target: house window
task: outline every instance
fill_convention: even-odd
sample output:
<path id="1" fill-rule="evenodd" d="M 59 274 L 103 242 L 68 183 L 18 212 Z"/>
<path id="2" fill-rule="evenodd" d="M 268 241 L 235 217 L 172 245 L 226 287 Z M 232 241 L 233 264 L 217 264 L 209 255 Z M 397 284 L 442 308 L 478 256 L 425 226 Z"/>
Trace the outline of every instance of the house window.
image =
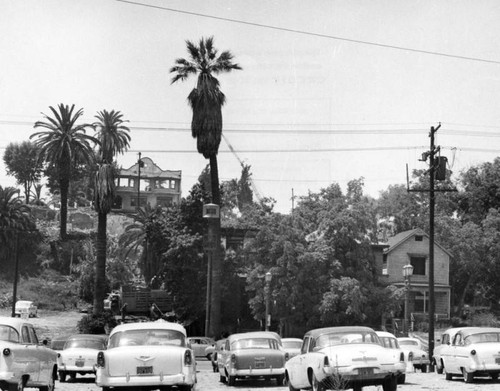
<path id="1" fill-rule="evenodd" d="M 413 267 L 414 268 L 413 273 L 413 275 L 421 275 L 425 276 L 426 274 L 426 257 L 424 256 L 411 256 L 410 259 L 410 263 Z"/>
<path id="2" fill-rule="evenodd" d="M 423 313 L 427 313 L 429 306 L 429 299 L 427 294 L 426 296 L 426 292 L 415 292 L 414 301 L 414 311 L 416 312 Z"/>
<path id="3" fill-rule="evenodd" d="M 132 197 L 131 200 L 131 204 L 130 202 L 131 207 L 137 207 L 137 197 Z M 146 199 L 145 197 L 141 197 L 140 200 L 140 207 L 145 207 L 146 205 Z"/>
<path id="4" fill-rule="evenodd" d="M 135 187 L 135 181 L 136 183 L 135 179 L 131 178 L 129 178 L 128 181 L 128 187 L 133 187 L 131 188 Z"/>
<path id="5" fill-rule="evenodd" d="M 164 207 L 168 207 L 173 205 L 173 198 L 171 197 L 158 197 L 157 200 L 157 206 Z"/>
<path id="6" fill-rule="evenodd" d="M 423 241 L 423 236 L 421 235 L 416 235 L 415 237 L 415 241 Z"/>
<path id="7" fill-rule="evenodd" d="M 169 188 L 171 189 L 175 189 L 176 187 L 176 181 L 174 180 L 170 180 L 169 183 Z"/>
<path id="8" fill-rule="evenodd" d="M 382 269 L 382 273 L 383 275 L 387 275 L 388 274 L 387 265 L 387 254 L 383 254 Z"/>

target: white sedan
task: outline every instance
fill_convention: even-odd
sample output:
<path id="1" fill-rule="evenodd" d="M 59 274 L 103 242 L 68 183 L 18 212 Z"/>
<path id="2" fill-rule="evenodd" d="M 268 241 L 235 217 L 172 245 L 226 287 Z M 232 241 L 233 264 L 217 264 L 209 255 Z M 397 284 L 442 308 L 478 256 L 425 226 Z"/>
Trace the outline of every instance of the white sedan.
<path id="1" fill-rule="evenodd" d="M 154 389 L 176 386 L 178 390 L 185 391 L 192 390 L 196 382 L 196 364 L 193 351 L 188 347 L 186 331 L 182 325 L 162 320 L 153 322 L 131 323 L 121 324 L 113 329 L 109 337 L 107 349 L 98 353 L 97 360 L 96 384 L 106 391 L 111 389 L 138 388 Z"/>
<path id="2" fill-rule="evenodd" d="M 384 331 L 376 331 L 376 332 L 380 339 L 382 344 L 385 348 L 392 349 L 396 350 L 405 360 L 402 362 L 398 363 L 398 374 L 397 376 L 398 380 L 398 384 L 404 384 L 406 380 L 406 374 L 408 367 L 412 365 L 411 361 L 407 361 L 412 358 L 406 356 L 401 348 L 395 335 L 391 333 Z"/>
<path id="3" fill-rule="evenodd" d="M 411 337 L 399 337 L 398 340 L 400 347 L 404 351 L 408 361 L 412 361 L 414 369 L 419 369 L 425 373 L 430 363 L 429 356 L 427 352 L 424 348 L 421 341 L 417 338 Z"/>
<path id="4" fill-rule="evenodd" d="M 4 317 L 0 317 L 0 350 L 2 353 L 0 356 L 0 386 L 2 390 L 9 390 L 22 391 L 25 387 L 38 388 L 42 391 L 53 391 L 56 377 L 57 377 L 57 353 L 47 347 L 47 341 L 40 343 L 32 324 L 28 323 L 23 319 Z"/>
<path id="5" fill-rule="evenodd" d="M 32 301 L 24 300 L 19 300 L 16 302 L 15 309 L 15 315 L 21 317 L 25 316 L 26 317 L 37 317 L 37 308 Z"/>
<path id="6" fill-rule="evenodd" d="M 363 386 L 376 385 L 381 385 L 384 391 L 397 391 L 397 381 L 398 369 L 404 361 L 401 353 L 391 349 L 387 349 L 382 346 L 378 336 L 372 328 L 357 326 L 333 327 L 311 330 L 305 334 L 302 349 L 300 354 L 290 359 L 286 364 L 286 379 L 290 391 L 295 391 L 303 389 L 311 389 L 315 391 L 322 391 L 328 389 L 339 389 L 352 388 L 356 391 L 360 391 Z"/>
<path id="7" fill-rule="evenodd" d="M 450 348 L 443 352 L 441 357 L 446 375 L 446 380 L 451 380 L 454 375 L 463 376 L 465 383 L 472 383 L 475 376 L 489 376 L 494 380 L 498 379 L 500 372 L 500 328 L 481 327 L 475 328 L 466 328 L 456 333 L 451 344 Z"/>
<path id="8" fill-rule="evenodd" d="M 106 349 L 107 335 L 83 334 L 76 334 L 69 337 L 66 341 L 62 349 L 58 354 L 58 373 L 60 382 L 65 382 L 68 375 L 74 380 L 77 374 L 83 375 L 88 374 L 95 374 L 96 370 L 96 362 L 98 352 Z"/>

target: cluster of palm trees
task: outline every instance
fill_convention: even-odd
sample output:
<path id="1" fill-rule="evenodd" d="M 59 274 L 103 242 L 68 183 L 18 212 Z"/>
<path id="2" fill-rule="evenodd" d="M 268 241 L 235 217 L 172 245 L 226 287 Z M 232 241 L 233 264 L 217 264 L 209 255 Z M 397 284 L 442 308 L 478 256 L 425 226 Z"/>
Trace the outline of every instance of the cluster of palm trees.
<path id="1" fill-rule="evenodd" d="M 125 121 L 119 111 L 99 111 L 95 117 L 97 121 L 91 124 L 77 123 L 83 114 L 83 109 L 75 110 L 75 106 L 60 104 L 55 108 L 50 106 L 51 116 L 42 113 L 45 120 L 36 122 L 34 127 L 43 129 L 31 135 L 35 145 L 40 149 L 41 157 L 45 162 L 54 166 L 57 172 L 61 200 L 60 221 L 60 236 L 62 241 L 67 238 L 67 202 L 72 169 L 79 164 L 85 164 L 95 168 L 95 183 L 94 206 L 98 214 L 98 220 L 96 272 L 94 300 L 94 315 L 103 312 L 104 289 L 106 258 L 106 223 L 115 195 L 114 167 L 117 154 L 123 153 L 128 149 L 130 140 L 129 128 L 124 125 Z M 188 40 L 186 44 L 189 55 L 188 59 L 178 58 L 170 71 L 174 76 L 170 82 L 184 81 L 191 75 L 197 75 L 197 86 L 189 93 L 188 100 L 193 112 L 191 127 L 193 136 L 197 141 L 197 151 L 210 161 L 212 203 L 220 205 L 220 190 L 218 174 L 217 155 L 222 135 L 222 107 L 225 102 L 225 96 L 220 89 L 219 81 L 214 75 L 242 68 L 234 62 L 231 51 L 224 51 L 219 54 L 214 45 L 213 37 L 203 38 L 196 44 Z M 218 335 L 220 326 L 220 282 L 221 258 L 218 246 L 212 264 L 213 275 L 211 301 L 212 321 L 211 334 Z M 220 241 L 220 219 L 216 223 L 217 240 Z M 95 133 L 91 136 L 85 132 L 92 129 Z"/>

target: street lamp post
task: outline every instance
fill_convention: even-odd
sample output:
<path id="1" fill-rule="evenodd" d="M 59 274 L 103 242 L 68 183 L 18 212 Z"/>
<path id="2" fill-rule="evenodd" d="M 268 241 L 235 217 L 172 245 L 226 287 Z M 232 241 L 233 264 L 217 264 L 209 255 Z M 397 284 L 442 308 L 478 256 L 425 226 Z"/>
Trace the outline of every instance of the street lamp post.
<path id="1" fill-rule="evenodd" d="M 408 264 L 403 267 L 403 274 L 405 282 L 405 297 L 404 320 L 404 324 L 403 331 L 404 335 L 407 335 L 409 329 L 408 324 L 409 326 L 409 297 L 411 289 L 411 275 L 412 277 L 414 267 L 410 264 Z"/>
<path id="2" fill-rule="evenodd" d="M 270 285 L 272 278 L 272 274 L 269 270 L 265 275 L 265 331 L 269 331 L 270 321 Z"/>

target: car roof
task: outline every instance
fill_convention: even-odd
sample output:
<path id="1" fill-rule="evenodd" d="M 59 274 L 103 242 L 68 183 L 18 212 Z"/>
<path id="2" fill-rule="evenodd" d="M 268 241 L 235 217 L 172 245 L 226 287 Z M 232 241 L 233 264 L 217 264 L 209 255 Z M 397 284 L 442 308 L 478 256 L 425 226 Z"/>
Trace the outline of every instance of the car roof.
<path id="1" fill-rule="evenodd" d="M 330 327 L 315 329 L 308 331 L 304 336 L 309 336 L 315 338 L 321 335 L 330 333 L 335 332 L 374 332 L 373 328 L 362 326 L 340 326 L 338 327 Z"/>
<path id="2" fill-rule="evenodd" d="M 110 336 L 118 332 L 133 330 L 163 329 L 168 330 L 174 330 L 180 332 L 186 337 L 186 332 L 185 328 L 181 324 L 170 322 L 160 319 L 160 320 L 149 322 L 123 323 L 117 326 L 111 331 Z"/>
<path id="3" fill-rule="evenodd" d="M 229 339 L 232 343 L 232 341 L 240 339 L 257 338 L 271 338 L 275 339 L 279 341 L 281 340 L 278 334 L 274 332 L 266 331 L 253 331 L 255 332 L 251 332 L 239 333 L 230 335 L 227 339 Z"/>
<path id="4" fill-rule="evenodd" d="M 282 338 L 283 343 L 284 342 L 291 341 L 301 342 L 304 341 L 300 338 Z"/>
<path id="5" fill-rule="evenodd" d="M 397 337 L 393 334 L 389 332 L 385 331 L 376 331 L 376 334 L 381 337 L 388 337 L 395 338 Z"/>
<path id="6" fill-rule="evenodd" d="M 2 316 L 1 318 L 0 316 L 0 324 L 5 325 L 11 326 L 17 329 L 20 329 L 22 325 L 26 324 L 33 325 L 30 323 L 25 321 L 24 319 L 20 318 L 15 318 Z"/>
<path id="7" fill-rule="evenodd" d="M 33 303 L 33 301 L 23 300 L 19 300 L 15 303 L 18 304 L 29 304 Z"/>
<path id="8" fill-rule="evenodd" d="M 488 327 L 473 327 L 460 331 L 465 337 L 466 337 L 470 335 L 477 334 L 486 333 L 490 333 L 494 332 L 498 333 L 500 332 L 500 328 Z"/>

